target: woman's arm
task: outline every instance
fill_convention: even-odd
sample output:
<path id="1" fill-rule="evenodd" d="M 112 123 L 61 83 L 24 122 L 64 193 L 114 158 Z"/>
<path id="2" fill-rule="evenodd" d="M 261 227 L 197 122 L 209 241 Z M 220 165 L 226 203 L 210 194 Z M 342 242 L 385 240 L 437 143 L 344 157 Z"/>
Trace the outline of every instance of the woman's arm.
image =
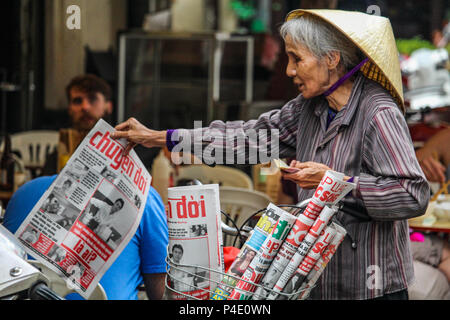
<path id="1" fill-rule="evenodd" d="M 237 162 L 241 164 L 246 163 L 252 164 L 261 163 L 266 163 L 271 159 L 289 157 L 295 156 L 296 150 L 298 123 L 298 109 L 296 100 L 292 100 L 280 109 L 273 110 L 260 115 L 258 119 L 246 121 L 214 121 L 206 128 L 199 130 L 190 130 L 184 133 L 190 137 L 191 141 L 203 136 L 201 154 L 205 163 L 214 163 L 223 159 L 223 163 L 226 163 L 227 155 L 234 155 Z"/>
<path id="2" fill-rule="evenodd" d="M 416 158 L 406 122 L 400 111 L 396 108 L 383 108 L 376 112 L 370 121 L 364 137 L 363 148 L 362 170 L 360 174 L 354 181 L 357 185 L 356 193 L 363 202 L 370 217 L 375 220 L 396 220 L 410 218 L 424 214 L 428 204 L 430 193 L 429 186 Z"/>
<path id="3" fill-rule="evenodd" d="M 298 123 L 296 115 L 298 100 L 292 100 L 281 109 L 264 113 L 257 120 L 243 121 L 233 121 L 225 122 L 217 120 L 212 122 L 208 127 L 199 126 L 193 129 L 178 129 L 174 132 L 150 130 L 140 123 L 133 117 L 115 127 L 116 131 L 110 135 L 113 139 L 126 138 L 129 142 L 125 152 L 129 152 L 137 143 L 147 147 L 164 147 L 167 143 L 168 132 L 171 134 L 171 140 L 175 145 L 171 151 L 176 152 L 190 153 L 206 163 L 227 163 L 231 161 L 239 163 L 256 163 L 268 161 L 272 158 L 291 156 L 295 155 L 296 137 Z"/>

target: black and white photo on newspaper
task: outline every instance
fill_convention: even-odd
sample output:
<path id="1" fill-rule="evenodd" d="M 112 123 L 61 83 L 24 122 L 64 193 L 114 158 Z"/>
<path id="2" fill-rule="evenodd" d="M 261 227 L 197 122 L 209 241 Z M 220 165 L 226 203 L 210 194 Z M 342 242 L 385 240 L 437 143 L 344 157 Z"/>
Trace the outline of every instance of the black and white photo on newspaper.
<path id="1" fill-rule="evenodd" d="M 73 288 L 85 298 L 90 296 L 101 278 L 128 243 L 136 231 L 141 219 L 151 182 L 151 176 L 133 149 L 126 157 L 122 154 L 127 141 L 110 139 L 110 135 L 115 129 L 100 119 L 81 143 L 57 177 L 31 211 L 15 234 L 23 244 L 29 254 L 60 275 Z"/>

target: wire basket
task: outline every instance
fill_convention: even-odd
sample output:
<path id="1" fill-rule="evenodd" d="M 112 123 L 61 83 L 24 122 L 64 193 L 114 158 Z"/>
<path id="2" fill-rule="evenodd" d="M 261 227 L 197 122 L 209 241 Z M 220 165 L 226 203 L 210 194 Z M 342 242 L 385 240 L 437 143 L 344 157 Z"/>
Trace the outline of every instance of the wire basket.
<path id="1" fill-rule="evenodd" d="M 240 277 L 229 274 L 198 265 L 181 264 L 173 261 L 168 253 L 166 257 L 166 269 L 165 286 L 169 294 L 168 299 L 183 300 L 187 299 L 194 300 L 204 300 L 213 295 L 221 296 L 225 300 L 233 300 L 227 296 L 213 291 L 219 284 L 223 286 L 222 279 L 232 279 L 237 282 L 242 281 L 246 282 L 252 290 L 246 292 L 253 293 L 261 286 L 268 293 L 275 292 L 280 300 L 291 300 L 296 299 L 301 296 L 304 300 L 309 294 L 301 294 L 307 291 L 309 292 L 314 286 L 308 287 L 302 287 L 297 291 L 289 293 L 275 291 L 270 287 L 250 281 L 245 280 Z M 226 225 L 221 227 L 223 232 L 232 235 L 241 240 L 240 247 L 244 244 L 242 237 L 247 238 L 251 232 L 251 227 L 246 225 L 252 220 L 255 215 L 263 213 L 266 208 L 257 211 L 248 218 L 239 229 L 233 221 L 231 221 L 235 229 L 229 229 Z M 305 208 L 310 199 L 307 199 L 297 205 L 277 205 L 292 214 L 297 215 Z M 246 291 L 240 287 L 240 291 Z M 232 220 L 226 213 L 222 212 Z"/>
<path id="2" fill-rule="evenodd" d="M 291 293 L 279 292 L 263 285 L 250 281 L 243 280 L 239 277 L 215 270 L 203 266 L 183 264 L 176 263 L 169 258 L 166 258 L 167 267 L 166 268 L 167 273 L 165 279 L 165 286 L 169 293 L 168 298 L 176 300 L 202 300 L 209 299 L 210 296 L 215 295 L 221 296 L 225 300 L 234 300 L 229 297 L 213 291 L 221 282 L 214 279 L 216 273 L 218 279 L 229 278 L 237 282 L 244 281 L 249 284 L 249 287 L 255 289 L 250 292 L 254 293 L 257 288 L 261 287 L 270 293 L 273 292 L 279 295 L 277 300 L 294 300 L 314 287 L 307 287 Z M 304 294 L 302 299 L 307 298 Z M 241 291 L 247 291 L 240 288 Z"/>

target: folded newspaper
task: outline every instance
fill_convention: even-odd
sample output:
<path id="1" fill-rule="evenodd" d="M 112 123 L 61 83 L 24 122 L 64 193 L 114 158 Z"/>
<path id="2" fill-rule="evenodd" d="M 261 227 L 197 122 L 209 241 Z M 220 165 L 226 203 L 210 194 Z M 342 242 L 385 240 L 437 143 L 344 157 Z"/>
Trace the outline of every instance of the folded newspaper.
<path id="1" fill-rule="evenodd" d="M 284 211 L 275 205 L 270 203 L 267 208 L 261 216 L 253 230 L 250 236 L 241 248 L 239 253 L 228 270 L 227 274 L 223 276 L 220 283 L 215 290 L 213 295 L 211 296 L 211 300 L 227 300 L 236 285 L 240 280 L 246 270 L 266 240 L 273 231 Z"/>
<path id="2" fill-rule="evenodd" d="M 286 294 L 292 294 L 297 297 L 298 291 L 308 275 L 312 268 L 317 262 L 320 258 L 322 253 L 332 240 L 336 234 L 336 230 L 330 225 L 325 228 L 323 233 L 316 240 L 311 248 L 302 260 L 301 264 L 298 265 L 298 269 L 293 272 L 284 287 L 282 292 Z M 278 294 L 277 299 L 281 300 L 286 299 L 286 296 Z"/>
<path id="3" fill-rule="evenodd" d="M 306 277 L 306 275 L 299 273 L 296 275 L 297 268 L 304 268 L 303 262 L 306 257 L 308 263 L 317 257 L 312 258 L 308 255 L 320 236 L 324 236 L 323 231 L 337 210 L 336 204 L 353 189 L 355 188 L 355 184 L 344 181 L 344 174 L 329 170 L 325 174 L 315 191 L 314 195 L 304 211 L 301 213 L 300 217 L 305 222 L 300 222 L 300 225 L 304 225 L 303 230 L 307 229 L 311 226 L 307 232 L 306 236 L 298 235 L 303 240 L 291 241 L 285 242 L 278 256 L 276 256 L 266 277 L 263 281 L 272 291 L 260 289 L 256 294 L 257 299 L 263 299 L 267 297 L 268 300 L 281 299 L 287 297 L 280 293 L 291 293 L 295 296 L 297 292 L 293 292 L 284 287 L 293 281 L 304 280 L 300 277 Z M 327 240 L 331 240 L 333 231 L 330 230 Z M 295 290 L 299 288 L 296 282 Z"/>
<path id="4" fill-rule="evenodd" d="M 309 297 L 310 292 L 319 278 L 323 272 L 326 266 L 331 259 L 335 253 L 337 249 L 344 239 L 347 232 L 343 227 L 333 221 L 330 225 L 335 231 L 335 235 L 334 236 L 325 248 L 321 248 L 322 253 L 320 257 L 317 261 L 312 268 L 306 266 L 306 263 L 303 263 L 302 267 L 305 267 L 309 270 L 304 270 L 304 274 L 307 274 L 306 278 L 301 285 L 298 291 L 298 296 L 294 297 L 303 300 Z"/>
<path id="5" fill-rule="evenodd" d="M 310 290 L 317 278 L 309 278 L 309 272 L 317 262 L 325 266 L 321 261 L 321 255 L 335 237 L 335 227 L 329 222 L 338 209 L 335 205 L 355 187 L 354 183 L 346 182 L 342 173 L 329 170 L 325 174 L 305 210 L 297 216 L 291 215 L 274 205 L 270 204 L 256 225 L 248 240 L 244 244 L 235 260 L 232 264 L 227 274 L 223 276 L 220 283 L 211 297 L 212 300 L 247 300 L 280 299 L 305 297 L 301 290 L 305 291 Z M 274 161 L 280 167 L 288 166 L 280 161 Z M 335 252 L 327 253 L 330 258 Z M 322 273 L 316 272 L 317 277 Z M 339 245 L 332 245 L 335 249 Z M 300 282 L 293 280 L 299 278 Z"/>
<path id="6" fill-rule="evenodd" d="M 283 242 L 286 238 L 296 220 L 296 216 L 295 216 L 278 208 L 277 209 L 281 211 L 280 217 L 277 222 L 270 235 L 267 237 L 257 253 L 247 268 L 229 297 L 230 300 L 250 300 L 253 296 L 254 293 L 257 288 L 256 286 L 263 277 L 272 262 L 272 261 L 277 254 Z"/>
<path id="7" fill-rule="evenodd" d="M 305 217 L 302 213 L 298 218 L 283 244 L 273 261 L 262 282 L 266 288 L 270 288 L 279 292 L 282 291 L 273 287 L 281 280 L 284 285 L 289 280 L 294 270 L 289 274 L 285 269 L 293 264 L 293 268 L 296 268 L 306 254 L 307 251 L 317 239 L 331 218 L 336 212 L 336 208 L 325 207 L 312 226 L 305 225 L 303 222 Z M 269 290 L 260 287 L 257 291 L 254 299 L 261 300 L 265 299 L 269 294 Z M 305 235 L 301 233 L 302 229 L 307 229 L 307 234 Z M 288 279 L 279 280 L 283 276 Z M 278 297 L 277 293 L 274 297 Z M 299 249 L 303 247 L 301 251 Z"/>
<path id="8" fill-rule="evenodd" d="M 206 185 L 175 187 L 168 189 L 168 205 L 167 212 L 169 236 L 169 260 L 170 268 L 168 274 L 168 283 L 170 290 L 170 298 L 174 300 L 184 300 L 190 297 L 204 300 L 210 298 L 210 292 L 215 290 L 224 270 L 222 240 L 219 189 L 217 184 Z"/>
<path id="9" fill-rule="evenodd" d="M 68 286 L 81 294 L 84 298 L 88 298 L 95 288 L 101 278 L 128 243 L 135 233 L 144 210 L 152 178 L 141 161 L 133 150 L 125 157 L 121 154 L 126 145 L 125 139 L 113 140 L 109 134 L 115 130 L 103 120 L 99 120 L 81 143 L 58 176 L 36 204 L 18 229 L 16 235 L 29 254 L 60 275 L 66 281 Z"/>
<path id="10" fill-rule="evenodd" d="M 283 230 L 283 236 L 276 239 L 270 233 L 265 238 L 264 244 L 258 247 L 256 256 L 246 264 L 246 269 L 240 273 L 241 279 L 223 277 L 220 295 L 215 295 L 224 299 L 245 300 L 252 299 L 257 300 L 270 299 L 294 299 L 298 297 L 307 297 L 303 292 L 310 291 L 326 264 L 322 262 L 322 253 L 327 252 L 328 261 L 334 253 L 336 248 L 342 240 L 345 233 L 340 230 L 338 243 L 332 243 L 337 234 L 335 223 L 329 223 L 338 210 L 335 205 L 348 193 L 354 188 L 355 184 L 344 181 L 344 174 L 332 171 L 327 171 L 306 208 L 299 216 L 290 218 L 288 223 L 289 227 Z M 315 271 L 316 277 L 310 276 L 311 271 L 319 262 L 323 268 L 319 271 Z M 280 214 L 277 222 L 286 221 Z M 327 251 L 328 245 L 332 245 L 333 251 Z M 275 245 L 272 250 L 266 250 Z"/>

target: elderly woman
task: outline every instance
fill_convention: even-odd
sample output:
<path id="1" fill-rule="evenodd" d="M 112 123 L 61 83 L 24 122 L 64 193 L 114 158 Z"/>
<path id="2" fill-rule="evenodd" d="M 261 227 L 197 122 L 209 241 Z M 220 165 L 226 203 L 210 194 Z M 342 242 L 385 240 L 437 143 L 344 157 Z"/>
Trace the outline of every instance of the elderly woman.
<path id="1" fill-rule="evenodd" d="M 297 182 L 299 202 L 311 196 L 327 169 L 332 169 L 343 173 L 357 185 L 356 189 L 343 200 L 344 205 L 336 217 L 349 232 L 311 294 L 311 298 L 332 299 L 408 299 L 407 288 L 414 276 L 409 244 L 407 219 L 425 213 L 429 197 L 429 187 L 416 159 L 406 123 L 402 113 L 404 109 L 398 56 L 391 26 L 388 19 L 355 12 L 328 10 L 296 10 L 289 14 L 281 30 L 289 60 L 286 71 L 301 93 L 280 109 L 264 113 L 257 120 L 227 122 L 213 121 L 208 128 L 223 132 L 233 129 L 245 132 L 251 129 L 279 129 L 279 157 L 296 157 L 291 165 L 300 169 L 297 173 L 284 174 L 285 178 Z M 137 143 L 150 147 L 167 145 L 173 149 L 175 134 L 183 139 L 192 138 L 198 130 L 153 131 L 132 118 L 116 127 L 113 138 L 128 138 L 128 150 Z M 265 147 L 275 142 L 268 137 Z"/>

